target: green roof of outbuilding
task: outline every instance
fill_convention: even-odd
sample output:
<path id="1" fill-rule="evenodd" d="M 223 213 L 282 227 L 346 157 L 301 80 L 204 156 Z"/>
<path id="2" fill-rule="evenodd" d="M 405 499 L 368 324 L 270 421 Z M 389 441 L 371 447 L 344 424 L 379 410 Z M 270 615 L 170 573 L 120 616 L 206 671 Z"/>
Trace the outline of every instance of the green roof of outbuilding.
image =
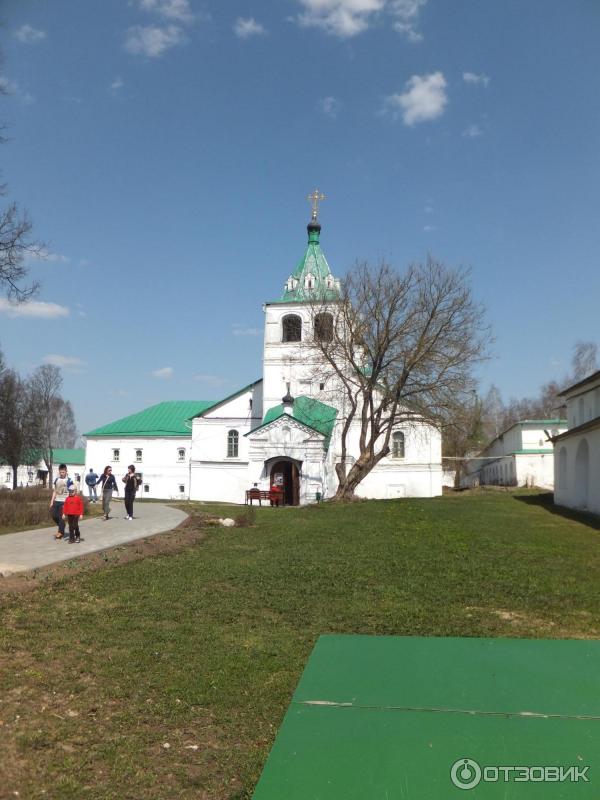
<path id="1" fill-rule="evenodd" d="M 293 272 L 291 277 L 297 281 L 296 287 L 288 290 L 287 285 L 281 298 L 277 302 L 281 303 L 304 302 L 313 299 L 333 301 L 339 299 L 339 292 L 337 288 L 328 288 L 327 279 L 332 277 L 328 263 L 321 249 L 320 242 L 320 225 L 312 221 L 308 226 L 309 239 L 307 247 L 303 257 Z M 315 283 L 312 289 L 305 288 L 305 278 L 309 273 L 314 277 Z"/>
<path id="2" fill-rule="evenodd" d="M 211 407 L 220 401 L 166 401 L 155 405 L 134 414 L 95 429 L 85 434 L 89 437 L 98 436 L 153 436 L 157 437 L 170 436 L 182 436 L 191 435 L 191 428 L 185 425 L 186 421 Z"/>
<path id="3" fill-rule="evenodd" d="M 63 463 L 68 464 L 85 465 L 85 448 L 67 449 L 54 448 L 53 451 L 53 464 Z"/>
<path id="4" fill-rule="evenodd" d="M 337 409 L 307 396 L 301 396 L 294 399 L 292 418 L 306 426 L 325 436 L 325 446 L 328 446 L 337 415 Z M 267 410 L 261 425 L 250 432 L 252 433 L 283 416 L 289 416 L 283 409 L 283 403 Z"/>

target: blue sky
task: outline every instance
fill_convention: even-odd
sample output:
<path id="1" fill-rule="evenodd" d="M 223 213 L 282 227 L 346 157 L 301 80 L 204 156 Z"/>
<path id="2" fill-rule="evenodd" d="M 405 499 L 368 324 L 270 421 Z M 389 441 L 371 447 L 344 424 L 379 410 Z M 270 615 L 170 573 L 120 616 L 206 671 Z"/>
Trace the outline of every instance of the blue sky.
<path id="1" fill-rule="evenodd" d="M 400 268 L 431 255 L 451 266 L 471 266 L 474 295 L 486 305 L 496 338 L 493 360 L 481 371 L 483 391 L 494 381 L 505 397 L 535 393 L 541 382 L 565 374 L 576 339 L 599 340 L 600 252 L 600 4 L 594 0 L 540 0 L 491 2 L 428 0 L 112 0 L 94 2 L 6 0 L 2 5 L 3 80 L 11 95 L 0 100 L 10 139 L 0 150 L 3 175 L 12 197 L 30 212 L 37 236 L 47 244 L 48 257 L 31 265 L 43 285 L 35 303 L 17 313 L 0 300 L 0 343 L 9 362 L 23 373 L 48 360 L 64 365 L 64 395 L 72 400 L 81 432 L 164 399 L 216 399 L 261 376 L 263 301 L 276 298 L 304 250 L 309 209 L 305 196 L 317 186 L 328 196 L 321 209 L 322 244 L 334 274 L 341 276 L 358 259 L 387 259 Z"/>

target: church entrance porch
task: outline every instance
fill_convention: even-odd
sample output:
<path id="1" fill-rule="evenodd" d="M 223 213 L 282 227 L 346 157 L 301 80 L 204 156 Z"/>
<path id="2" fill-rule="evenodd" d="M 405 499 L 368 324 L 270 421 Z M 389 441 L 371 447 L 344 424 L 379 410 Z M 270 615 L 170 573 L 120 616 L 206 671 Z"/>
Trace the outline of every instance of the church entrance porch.
<path id="1" fill-rule="evenodd" d="M 299 505 L 299 471 L 297 466 L 294 462 L 286 460 L 279 460 L 272 464 L 270 475 L 270 487 L 277 486 L 281 488 L 283 496 L 282 499 L 284 505 Z"/>

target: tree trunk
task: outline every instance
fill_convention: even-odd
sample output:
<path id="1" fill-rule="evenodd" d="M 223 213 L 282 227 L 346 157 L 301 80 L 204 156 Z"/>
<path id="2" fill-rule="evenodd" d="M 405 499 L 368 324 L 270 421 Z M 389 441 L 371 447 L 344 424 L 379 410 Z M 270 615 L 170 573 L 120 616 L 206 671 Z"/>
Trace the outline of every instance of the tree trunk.
<path id="1" fill-rule="evenodd" d="M 347 502 L 353 500 L 355 490 L 361 482 L 371 471 L 381 459 L 381 457 L 373 456 L 357 460 L 352 466 L 345 480 L 340 482 L 332 501 L 339 502 Z"/>
<path id="2" fill-rule="evenodd" d="M 17 489 L 18 469 L 18 463 L 17 465 L 11 464 L 12 471 L 13 475 L 12 476 L 13 490 Z"/>
<path id="3" fill-rule="evenodd" d="M 456 491 L 460 490 L 461 486 L 462 466 L 462 462 L 458 462 L 455 470 L 454 487 Z"/>

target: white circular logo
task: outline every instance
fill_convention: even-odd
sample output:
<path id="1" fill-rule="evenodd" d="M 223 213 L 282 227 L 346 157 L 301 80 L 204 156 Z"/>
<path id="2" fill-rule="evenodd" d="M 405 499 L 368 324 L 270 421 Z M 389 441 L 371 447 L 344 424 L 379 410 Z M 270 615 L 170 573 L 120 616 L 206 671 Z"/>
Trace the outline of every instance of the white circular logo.
<path id="1" fill-rule="evenodd" d="M 466 790 L 471 789 L 478 785 L 482 776 L 482 772 L 481 768 L 477 762 L 468 758 L 461 758 L 452 765 L 451 772 L 451 779 L 453 784 L 458 788 Z"/>

